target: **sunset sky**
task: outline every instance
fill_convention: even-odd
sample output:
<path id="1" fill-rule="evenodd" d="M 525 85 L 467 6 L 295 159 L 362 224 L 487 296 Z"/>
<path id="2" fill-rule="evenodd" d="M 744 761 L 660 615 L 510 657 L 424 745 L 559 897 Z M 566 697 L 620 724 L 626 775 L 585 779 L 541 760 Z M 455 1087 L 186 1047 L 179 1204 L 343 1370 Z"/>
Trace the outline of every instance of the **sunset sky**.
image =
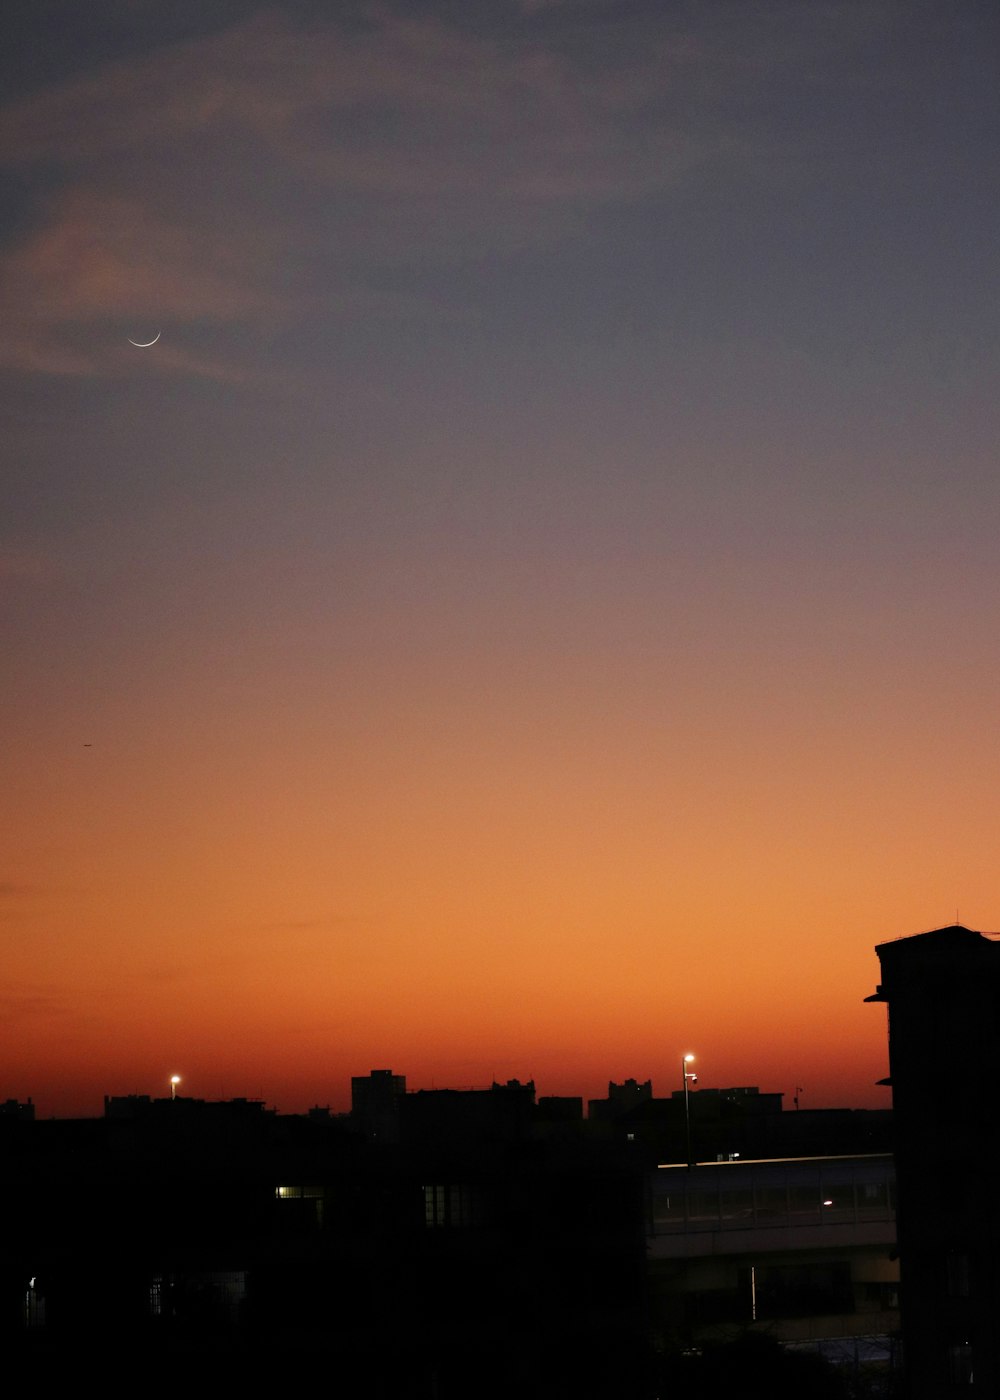
<path id="1" fill-rule="evenodd" d="M 534 1077 L 539 1093 L 602 1095 L 610 1079 L 651 1077 L 658 1095 L 680 1086 L 680 1055 L 695 1052 L 701 1085 L 755 1084 L 811 1106 L 888 1106 L 885 1011 L 862 1003 L 879 979 L 875 943 L 947 923 L 999 929 L 1000 371 L 1000 21 L 994 1 L 792 0 L 282 0 L 9 0 L 0 23 L 0 375 L 3 427 L 0 1098 L 33 1096 L 41 1114 L 99 1113 L 104 1093 L 165 1093 L 171 1072 L 197 1097 L 261 1095 L 285 1111 L 349 1103 L 349 1076 L 390 1067 L 416 1088 Z"/>

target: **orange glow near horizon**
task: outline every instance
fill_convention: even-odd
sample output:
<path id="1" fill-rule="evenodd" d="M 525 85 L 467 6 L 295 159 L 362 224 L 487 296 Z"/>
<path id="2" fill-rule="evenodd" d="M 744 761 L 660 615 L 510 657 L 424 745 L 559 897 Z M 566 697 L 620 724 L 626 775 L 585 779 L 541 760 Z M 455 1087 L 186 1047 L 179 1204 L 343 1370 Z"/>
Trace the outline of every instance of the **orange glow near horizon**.
<path id="1" fill-rule="evenodd" d="M 862 1005 L 877 976 L 876 941 L 931 925 L 910 852 L 921 847 L 927 814 L 920 801 L 883 800 L 877 763 L 853 773 L 848 741 L 818 734 L 807 787 L 792 743 L 783 770 L 768 761 L 764 738 L 738 723 L 739 696 L 719 697 L 741 739 L 726 746 L 719 714 L 713 760 L 673 742 L 648 714 L 644 726 L 609 727 L 603 688 L 563 726 L 559 705 L 486 690 L 476 706 L 454 701 L 445 682 L 413 734 L 412 685 L 393 707 L 339 725 L 326 753 L 320 740 L 326 701 L 263 720 L 227 710 L 225 728 L 198 710 L 172 714 L 168 696 L 136 717 L 125 698 L 82 728 L 68 710 L 44 719 L 65 745 L 42 758 L 27 725 L 18 817 L 3 834 L 22 874 L 5 898 L 15 1034 L 5 1093 L 33 1097 L 42 1112 L 94 1112 L 104 1093 L 161 1092 L 168 1058 L 184 1059 L 185 1091 L 200 1097 L 259 1093 L 289 1112 L 317 1102 L 347 1107 L 350 1075 L 389 1066 L 415 1087 L 534 1077 L 539 1092 L 602 1096 L 610 1079 L 651 1077 L 659 1095 L 677 1088 L 679 1055 L 696 1042 L 701 1085 L 754 1084 L 790 1095 L 802 1083 L 806 1106 L 887 1104 L 885 1025 L 878 1008 Z M 971 823 L 941 834 L 956 860 L 988 869 L 988 850 Z M 90 747 L 69 743 L 72 730 L 95 735 Z"/>
<path id="2" fill-rule="evenodd" d="M 33 1097 L 41 1113 L 99 1113 L 104 1094 L 162 1094 L 179 1065 L 191 1097 L 262 1096 L 285 1111 L 348 1106 L 350 1077 L 389 1067 L 415 1087 L 534 1078 L 539 1094 L 604 1095 L 609 1080 L 650 1078 L 660 1096 L 680 1087 L 680 1056 L 695 1053 L 700 1087 L 754 1085 L 811 1107 L 888 1105 L 885 1014 L 871 1005 L 878 941 L 939 926 L 998 924 L 996 662 L 1000 615 L 995 222 L 995 50 L 948 8 L 896 44 L 897 6 L 783 7 L 774 27 L 751 6 L 374 3 L 355 5 L 23 6 L 0 61 L 0 172 L 11 207 L 0 242 L 0 386 L 6 431 L 0 520 L 2 1064 L 0 1099 Z"/>
<path id="3" fill-rule="evenodd" d="M 820 665 L 791 710 L 758 708 L 766 671 L 753 666 L 705 680 L 702 701 L 621 645 L 614 666 L 545 652 L 528 637 L 515 679 L 489 652 L 459 646 L 404 658 L 354 657 L 347 690 L 338 663 L 316 659 L 301 673 L 309 633 L 284 637 L 299 674 L 260 656 L 220 677 L 208 644 L 190 653 L 186 672 L 149 660 L 121 666 L 107 693 L 51 697 L 19 720 L 5 845 L 16 874 L 5 891 L 12 1044 L 5 1094 L 34 1097 L 43 1112 L 92 1112 L 104 1093 L 160 1092 L 167 1057 L 185 1061 L 185 1091 L 201 1097 L 261 1093 L 289 1112 L 319 1102 L 346 1108 L 351 1075 L 389 1065 L 414 1087 L 534 1077 L 540 1093 L 604 1094 L 608 1079 L 652 1077 L 656 1093 L 670 1093 L 685 1044 L 697 1043 L 701 1085 L 753 1084 L 788 1096 L 802 1083 L 806 1105 L 885 1105 L 885 1018 L 862 1002 L 877 978 L 876 941 L 950 921 L 942 875 L 985 909 L 991 886 L 990 792 L 969 790 L 961 821 L 940 822 L 934 797 L 955 755 L 922 747 L 920 732 L 954 701 L 947 682 L 892 733 L 865 733 L 882 718 L 830 699 L 838 678 Z M 933 842 L 936 874 L 913 859 Z"/>

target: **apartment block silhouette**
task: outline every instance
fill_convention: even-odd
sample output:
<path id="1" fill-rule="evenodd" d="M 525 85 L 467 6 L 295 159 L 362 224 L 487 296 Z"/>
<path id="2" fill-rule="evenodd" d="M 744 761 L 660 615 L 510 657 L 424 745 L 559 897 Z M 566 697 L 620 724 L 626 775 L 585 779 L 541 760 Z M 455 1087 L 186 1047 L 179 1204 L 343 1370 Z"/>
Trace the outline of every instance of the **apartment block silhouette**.
<path id="1" fill-rule="evenodd" d="M 889 1056 L 895 1133 L 903 1343 L 908 1400 L 936 1400 L 969 1393 L 1000 1395 L 1000 1193 L 997 1178 L 1000 1142 L 1000 942 L 965 927 L 954 925 L 878 945 L 882 981 L 869 1000 L 887 1004 Z"/>

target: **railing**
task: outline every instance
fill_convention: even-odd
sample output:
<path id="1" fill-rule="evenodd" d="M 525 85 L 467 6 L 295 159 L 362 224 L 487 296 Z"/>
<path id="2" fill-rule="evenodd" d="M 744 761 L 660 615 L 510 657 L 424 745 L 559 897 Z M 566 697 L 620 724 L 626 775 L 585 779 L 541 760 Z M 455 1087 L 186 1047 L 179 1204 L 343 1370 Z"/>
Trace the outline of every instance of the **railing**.
<path id="1" fill-rule="evenodd" d="M 783 1228 L 892 1221 L 895 1217 L 895 1175 L 892 1157 L 882 1155 L 853 1159 L 789 1159 L 778 1161 L 738 1162 L 700 1165 L 689 1171 L 682 1167 L 659 1167 L 651 1186 L 650 1234 L 657 1235 L 707 1231 Z"/>

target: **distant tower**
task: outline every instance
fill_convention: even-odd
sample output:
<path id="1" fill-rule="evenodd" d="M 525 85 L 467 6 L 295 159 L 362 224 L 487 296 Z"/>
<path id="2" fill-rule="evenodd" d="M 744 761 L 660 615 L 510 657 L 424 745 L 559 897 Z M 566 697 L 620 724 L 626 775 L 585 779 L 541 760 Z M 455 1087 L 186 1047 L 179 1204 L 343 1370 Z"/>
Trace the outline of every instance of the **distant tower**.
<path id="1" fill-rule="evenodd" d="M 391 1070 L 374 1070 L 366 1077 L 352 1077 L 352 1116 L 355 1127 L 371 1140 L 383 1143 L 394 1143 L 399 1141 L 399 1101 L 406 1091 L 406 1076 L 394 1075 Z"/>
<path id="2" fill-rule="evenodd" d="M 903 1339 L 908 1400 L 934 1400 L 967 1392 L 974 1381 L 975 1394 L 1000 1396 L 1000 1193 L 997 1180 L 1000 1145 L 1000 944 L 958 924 L 877 946 L 882 980 L 871 1000 L 888 1004 L 889 1057 L 896 1152 Z"/>

